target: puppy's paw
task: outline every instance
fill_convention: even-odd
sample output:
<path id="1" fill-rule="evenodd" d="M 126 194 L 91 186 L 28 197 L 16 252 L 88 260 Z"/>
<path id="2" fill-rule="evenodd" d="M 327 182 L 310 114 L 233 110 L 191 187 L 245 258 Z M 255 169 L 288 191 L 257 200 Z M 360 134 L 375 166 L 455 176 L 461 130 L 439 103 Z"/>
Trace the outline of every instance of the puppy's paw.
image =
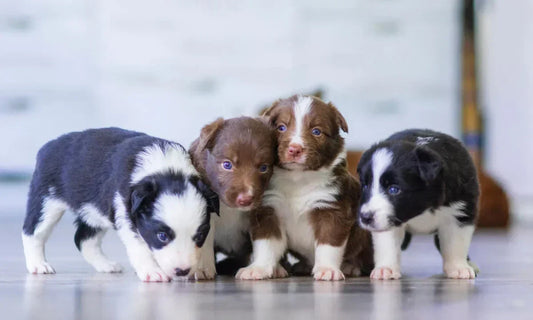
<path id="1" fill-rule="evenodd" d="M 103 262 L 97 264 L 93 264 L 93 266 L 97 272 L 108 273 L 118 273 L 122 272 L 123 268 L 122 267 L 119 263 L 111 261 L 101 261 Z"/>
<path id="2" fill-rule="evenodd" d="M 330 281 L 335 281 L 344 280 L 345 278 L 344 274 L 343 273 L 340 269 L 329 267 L 325 267 L 315 266 L 313 269 L 313 275 L 315 280 Z"/>
<path id="3" fill-rule="evenodd" d="M 42 262 L 28 262 L 27 265 L 27 269 L 29 273 L 36 274 L 54 274 L 55 272 L 54 268 L 49 264 L 45 261 L 40 261 Z"/>
<path id="4" fill-rule="evenodd" d="M 214 265 L 213 267 L 205 268 L 198 268 L 189 275 L 189 280 L 197 280 L 195 281 L 202 280 L 212 280 L 215 278 L 216 274 L 216 269 Z"/>
<path id="5" fill-rule="evenodd" d="M 167 282 L 171 281 L 171 278 L 169 277 L 159 268 L 154 267 L 154 268 L 138 270 L 136 271 L 137 275 L 141 281 L 146 282 Z"/>
<path id="6" fill-rule="evenodd" d="M 343 272 L 346 277 L 357 277 L 361 276 L 362 273 L 360 268 L 356 266 L 349 263 L 346 263 L 341 266 L 342 273 Z"/>
<path id="7" fill-rule="evenodd" d="M 447 277 L 453 279 L 474 279 L 476 276 L 475 270 L 466 262 L 463 263 L 447 264 L 444 265 L 444 271 Z"/>
<path id="8" fill-rule="evenodd" d="M 266 268 L 259 266 L 250 265 L 250 266 L 239 269 L 235 277 L 240 280 L 260 280 L 272 278 L 274 272 L 273 268 Z"/>
<path id="9" fill-rule="evenodd" d="M 289 276 L 288 273 L 284 267 L 278 264 L 274 269 L 273 276 L 273 278 L 284 278 Z"/>
<path id="10" fill-rule="evenodd" d="M 401 276 L 400 269 L 396 267 L 376 267 L 371 273 L 370 277 L 371 279 L 384 280 L 397 279 L 401 278 Z"/>

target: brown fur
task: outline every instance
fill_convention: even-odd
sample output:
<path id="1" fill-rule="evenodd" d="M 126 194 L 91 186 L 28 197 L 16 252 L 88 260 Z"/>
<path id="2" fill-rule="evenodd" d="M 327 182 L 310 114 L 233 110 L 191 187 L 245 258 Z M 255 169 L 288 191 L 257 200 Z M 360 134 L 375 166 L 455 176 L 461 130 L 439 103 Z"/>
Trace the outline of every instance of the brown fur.
<path id="1" fill-rule="evenodd" d="M 281 239 L 281 231 L 279 225 L 279 220 L 272 207 L 260 207 L 253 211 L 254 213 L 250 220 L 251 236 L 253 240 L 272 238 Z"/>
<path id="2" fill-rule="evenodd" d="M 189 151 L 194 165 L 213 190 L 218 194 L 221 200 L 230 207 L 237 207 L 236 199 L 239 194 L 247 192 L 248 188 L 253 189 L 253 206 L 259 204 L 270 179 L 275 161 L 275 138 L 272 130 L 264 120 L 258 118 L 241 117 L 225 120 L 220 118 L 205 126 L 202 130 L 199 138 L 192 143 Z M 233 167 L 230 171 L 222 169 L 222 162 L 227 160 L 232 161 Z M 267 173 L 261 173 L 258 168 L 264 164 L 268 165 Z"/>

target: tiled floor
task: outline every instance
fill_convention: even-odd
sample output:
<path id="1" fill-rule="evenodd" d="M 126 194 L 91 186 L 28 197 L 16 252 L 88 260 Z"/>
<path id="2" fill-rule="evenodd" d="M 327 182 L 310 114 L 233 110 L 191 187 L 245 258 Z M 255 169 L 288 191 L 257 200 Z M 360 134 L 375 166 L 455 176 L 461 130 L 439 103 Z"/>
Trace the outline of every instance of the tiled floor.
<path id="1" fill-rule="evenodd" d="M 73 228 L 65 217 L 52 235 L 47 248 L 48 260 L 56 269 L 56 275 L 28 275 L 25 271 L 20 238 L 20 219 L 6 218 L 0 220 L 0 319 L 216 319 L 248 320 L 252 319 L 434 319 L 533 319 L 533 234 L 527 229 L 516 228 L 509 232 L 483 231 L 476 233 L 470 256 L 481 268 L 479 279 L 468 281 L 442 279 L 440 273 L 440 258 L 429 236 L 417 236 L 403 256 L 403 279 L 398 281 L 370 281 L 367 277 L 339 282 L 315 282 L 308 277 L 256 282 L 236 281 L 230 278 L 221 278 L 214 282 L 188 283 L 146 284 L 138 280 L 129 266 L 123 274 L 97 274 L 82 260 L 73 243 Z M 105 239 L 105 250 L 110 256 L 128 266 L 124 250 L 115 234 L 110 233 Z"/>

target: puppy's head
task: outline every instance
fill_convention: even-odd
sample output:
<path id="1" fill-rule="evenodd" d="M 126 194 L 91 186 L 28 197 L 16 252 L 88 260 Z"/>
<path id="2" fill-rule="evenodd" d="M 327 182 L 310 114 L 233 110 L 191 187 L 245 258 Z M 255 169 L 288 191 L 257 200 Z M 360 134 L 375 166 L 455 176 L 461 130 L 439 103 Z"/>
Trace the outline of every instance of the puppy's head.
<path id="1" fill-rule="evenodd" d="M 427 209 L 439 207 L 444 195 L 444 186 L 442 177 L 443 171 L 443 163 L 441 157 L 430 149 L 407 142 L 383 142 L 374 146 L 364 153 L 358 166 L 358 173 L 361 181 L 362 191 L 359 214 L 359 222 L 362 227 L 372 231 L 384 231 L 401 224 L 420 214 Z"/>
<path id="2" fill-rule="evenodd" d="M 202 129 L 200 138 L 191 147 L 194 159 L 200 157 L 204 160 L 195 162 L 201 162 L 202 169 L 213 189 L 227 206 L 244 210 L 248 210 L 258 205 L 272 175 L 273 165 L 275 161 L 275 139 L 273 131 L 264 120 L 247 117 L 241 117 L 224 120 L 220 118 Z"/>
<path id="3" fill-rule="evenodd" d="M 268 118 L 271 125 L 275 128 L 277 133 L 279 165 L 283 168 L 291 170 L 315 170 L 331 164 L 343 149 L 344 141 L 340 135 L 339 128 L 348 133 L 346 121 L 339 111 L 330 103 L 326 103 L 318 98 L 310 96 L 294 96 L 287 99 L 283 99 L 276 102 L 262 114 Z"/>
<path id="4" fill-rule="evenodd" d="M 166 173 L 149 176 L 131 186 L 129 204 L 130 218 L 140 234 L 151 250 L 156 261 L 163 271 L 170 277 L 177 278 L 187 276 L 197 265 L 200 251 L 210 230 L 211 212 L 218 213 L 218 196 L 196 177 L 187 177 L 183 175 L 174 173 Z"/>

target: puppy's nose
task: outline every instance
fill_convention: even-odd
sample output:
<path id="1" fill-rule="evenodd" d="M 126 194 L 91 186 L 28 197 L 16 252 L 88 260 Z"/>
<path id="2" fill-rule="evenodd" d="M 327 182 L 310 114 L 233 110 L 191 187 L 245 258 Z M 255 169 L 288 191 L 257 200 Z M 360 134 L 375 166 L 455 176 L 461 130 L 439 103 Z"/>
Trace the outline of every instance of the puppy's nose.
<path id="1" fill-rule="evenodd" d="M 237 196 L 236 203 L 239 206 L 245 207 L 251 205 L 253 200 L 253 196 L 248 193 L 241 193 Z"/>
<path id="2" fill-rule="evenodd" d="M 374 212 L 370 211 L 366 211 L 364 212 L 360 212 L 360 220 L 362 224 L 367 225 L 371 225 L 374 220 Z"/>
<path id="3" fill-rule="evenodd" d="M 303 150 L 303 149 L 302 145 L 298 144 L 292 144 L 292 142 L 289 146 L 288 150 L 288 154 L 293 157 L 296 158 L 297 158 L 302 154 Z"/>
<path id="4" fill-rule="evenodd" d="M 176 276 L 185 276 L 189 274 L 190 270 L 190 268 L 184 269 L 176 268 L 175 271 Z"/>

